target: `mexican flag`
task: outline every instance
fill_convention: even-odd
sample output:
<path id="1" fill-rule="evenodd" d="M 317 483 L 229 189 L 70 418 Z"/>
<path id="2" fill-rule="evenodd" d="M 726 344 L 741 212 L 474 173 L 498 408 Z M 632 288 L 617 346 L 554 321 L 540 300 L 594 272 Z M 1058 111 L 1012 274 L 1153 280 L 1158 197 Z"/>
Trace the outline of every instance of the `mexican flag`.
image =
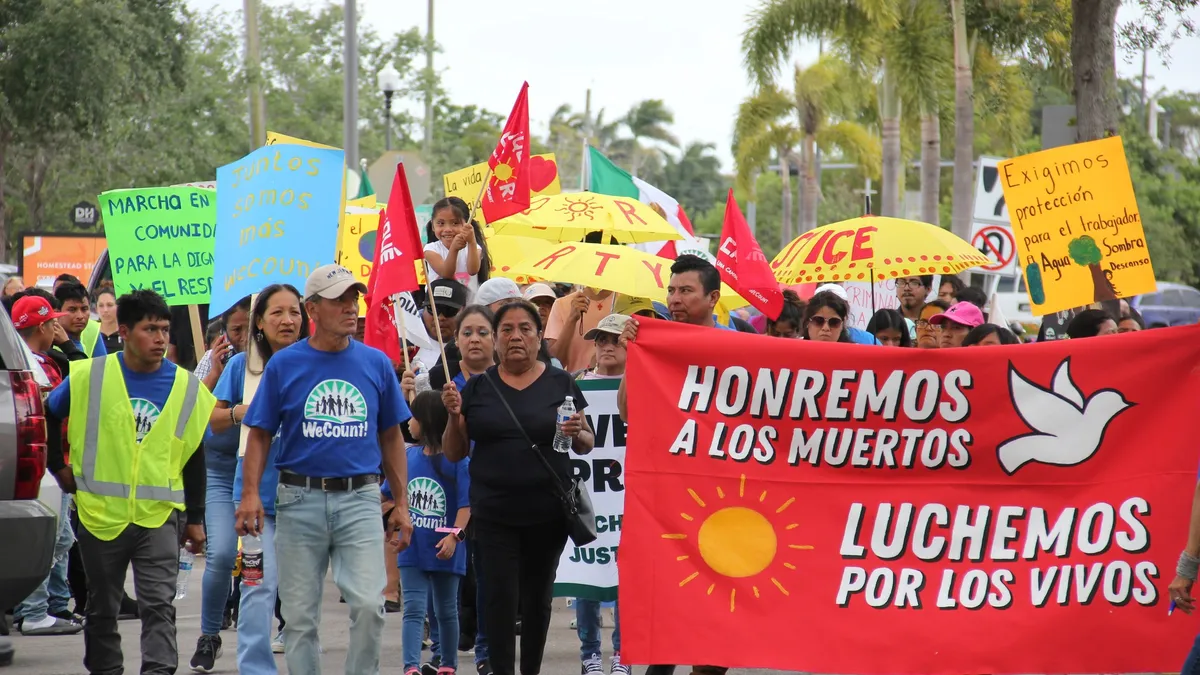
<path id="1" fill-rule="evenodd" d="M 658 204 L 663 210 L 668 221 L 686 240 L 694 239 L 694 231 L 681 205 L 671 196 L 654 186 L 630 174 L 616 165 L 596 149 L 589 146 L 588 163 L 590 180 L 589 187 L 591 192 L 608 195 L 630 197 L 646 204 Z M 675 241 L 630 245 L 637 249 L 671 259 L 676 257 Z"/>

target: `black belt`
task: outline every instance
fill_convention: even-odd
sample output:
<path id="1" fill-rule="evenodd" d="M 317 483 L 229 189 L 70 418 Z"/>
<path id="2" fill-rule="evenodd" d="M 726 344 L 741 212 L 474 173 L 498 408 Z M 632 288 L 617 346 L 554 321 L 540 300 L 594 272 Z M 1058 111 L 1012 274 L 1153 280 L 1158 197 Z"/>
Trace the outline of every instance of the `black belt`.
<path id="1" fill-rule="evenodd" d="M 330 492 L 341 492 L 355 490 L 362 487 L 379 483 L 379 475 L 371 474 L 339 478 L 317 478 L 304 476 L 288 472 L 282 471 L 279 478 L 279 482 L 288 485 L 308 488 Z"/>

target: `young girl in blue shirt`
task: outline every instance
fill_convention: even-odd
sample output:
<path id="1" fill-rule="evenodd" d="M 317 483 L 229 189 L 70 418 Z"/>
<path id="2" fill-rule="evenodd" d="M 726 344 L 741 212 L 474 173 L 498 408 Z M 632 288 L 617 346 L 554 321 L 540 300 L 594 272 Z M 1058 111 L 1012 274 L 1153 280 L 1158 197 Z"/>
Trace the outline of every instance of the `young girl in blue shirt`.
<path id="1" fill-rule="evenodd" d="M 411 544 L 398 555 L 404 606 L 402 642 L 405 675 L 419 674 L 424 623 L 432 590 L 433 611 L 441 636 L 459 636 L 458 601 L 459 585 L 466 571 L 465 529 L 470 518 L 469 497 L 469 458 L 457 463 L 450 463 L 441 453 L 441 438 L 448 422 L 448 414 L 441 400 L 440 392 L 426 391 L 417 395 L 409 405 L 412 415 L 408 423 L 411 435 L 420 442 L 407 448 L 408 472 L 408 505 L 414 528 Z M 452 675 L 457 669 L 457 650 L 452 645 L 442 650 L 438 674 Z"/>

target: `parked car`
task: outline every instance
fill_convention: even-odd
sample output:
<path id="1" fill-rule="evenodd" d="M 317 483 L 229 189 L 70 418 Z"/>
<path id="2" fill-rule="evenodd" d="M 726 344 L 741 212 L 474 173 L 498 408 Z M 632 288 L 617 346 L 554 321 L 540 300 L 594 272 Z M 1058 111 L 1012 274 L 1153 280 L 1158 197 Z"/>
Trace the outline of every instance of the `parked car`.
<path id="1" fill-rule="evenodd" d="M 7 312 L 0 306 L 0 542 L 6 543 L 0 557 L 0 609 L 11 608 L 25 598 L 43 581 L 50 570 L 57 531 L 57 516 L 38 500 L 40 484 L 46 472 L 46 422 L 39 379 L 45 380 L 27 347 L 16 331 Z M 14 648 L 8 638 L 0 637 L 0 666 L 11 664 Z"/>
<path id="2" fill-rule="evenodd" d="M 1157 328 L 1200 323 L 1200 290 L 1181 284 L 1166 282 L 1157 282 L 1157 292 L 1135 297 L 1129 301 L 1130 306 L 1135 309 L 1142 315 L 1146 328 Z"/>

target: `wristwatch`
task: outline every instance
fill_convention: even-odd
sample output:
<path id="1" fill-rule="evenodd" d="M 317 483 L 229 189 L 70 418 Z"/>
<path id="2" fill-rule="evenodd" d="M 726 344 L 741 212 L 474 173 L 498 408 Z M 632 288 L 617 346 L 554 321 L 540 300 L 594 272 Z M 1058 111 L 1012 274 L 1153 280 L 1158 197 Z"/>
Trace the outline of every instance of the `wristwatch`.
<path id="1" fill-rule="evenodd" d="M 455 528 L 455 532 L 454 532 L 456 539 L 460 542 L 465 541 L 466 537 L 466 533 L 464 529 L 459 528 Z"/>

